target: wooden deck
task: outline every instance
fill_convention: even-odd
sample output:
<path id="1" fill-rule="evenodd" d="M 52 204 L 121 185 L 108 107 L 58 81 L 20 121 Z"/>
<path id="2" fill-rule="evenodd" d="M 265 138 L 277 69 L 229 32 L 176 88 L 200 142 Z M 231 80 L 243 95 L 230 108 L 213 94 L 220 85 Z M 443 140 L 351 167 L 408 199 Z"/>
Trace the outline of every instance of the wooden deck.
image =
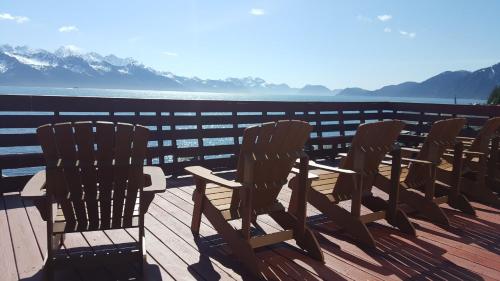
<path id="1" fill-rule="evenodd" d="M 412 217 L 418 231 L 418 238 L 409 237 L 380 222 L 371 224 L 370 228 L 376 236 L 377 250 L 363 250 L 357 246 L 331 222 L 312 208 L 308 209 L 309 225 L 315 229 L 325 255 L 326 264 L 319 263 L 309 258 L 294 246 L 293 241 L 259 249 L 258 256 L 264 260 L 267 267 L 262 269 L 269 280 L 385 280 L 410 279 L 443 280 L 500 280 L 500 210 L 474 203 L 479 217 L 471 217 L 450 209 L 445 210 L 452 222 L 451 227 L 441 228 L 418 218 Z M 157 195 L 146 217 L 146 244 L 148 255 L 147 280 L 249 280 L 253 279 L 229 253 L 228 248 L 206 220 L 202 223 L 199 239 L 192 236 L 189 228 L 193 206 L 191 196 L 193 189 L 191 178 L 168 181 L 169 189 L 163 194 Z M 42 280 L 42 264 L 45 248 L 45 226 L 32 202 L 22 200 L 18 193 L 9 193 L 0 198 L 0 280 Z M 64 250 L 67 255 L 79 254 L 83 248 L 88 246 L 95 251 L 104 251 L 134 240 L 135 234 L 124 230 L 67 235 Z M 56 280 L 135 280 L 138 266 L 131 264 L 118 266 L 102 266 L 98 268 L 72 269 L 56 272 Z M 277 226 L 269 218 L 263 217 L 258 221 L 264 231 L 275 231 Z M 279 198 L 287 201 L 291 190 L 284 188 Z"/>

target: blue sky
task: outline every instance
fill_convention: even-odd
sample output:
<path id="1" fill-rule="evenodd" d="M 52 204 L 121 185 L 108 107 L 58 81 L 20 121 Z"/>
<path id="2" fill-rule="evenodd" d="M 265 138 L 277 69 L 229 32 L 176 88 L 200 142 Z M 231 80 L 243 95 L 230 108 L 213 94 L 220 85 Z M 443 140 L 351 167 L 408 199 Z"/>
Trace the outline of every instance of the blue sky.
<path id="1" fill-rule="evenodd" d="M 298 88 L 306 84 L 322 84 L 332 89 L 356 86 L 371 89 L 406 81 L 421 81 L 445 70 L 474 70 L 500 62 L 500 0 L 389 0 L 385 1 L 377 0 L 307 0 L 229 1 L 213 0 L 133 1 L 89 0 L 85 1 L 25 0 L 1 0 L 0 5 L 0 44 L 24 45 L 52 50 L 64 45 L 73 45 L 83 50 L 134 58 L 148 66 L 180 75 L 214 79 L 252 76 L 276 83 L 287 83 Z"/>

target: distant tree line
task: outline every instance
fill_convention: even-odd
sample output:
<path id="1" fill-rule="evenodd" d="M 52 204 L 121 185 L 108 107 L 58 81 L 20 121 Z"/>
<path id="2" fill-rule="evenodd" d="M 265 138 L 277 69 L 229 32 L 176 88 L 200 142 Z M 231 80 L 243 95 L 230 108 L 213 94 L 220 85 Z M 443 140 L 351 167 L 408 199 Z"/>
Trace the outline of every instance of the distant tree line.
<path id="1" fill-rule="evenodd" d="M 488 104 L 499 105 L 500 103 L 500 86 L 496 86 L 491 93 L 488 99 Z"/>

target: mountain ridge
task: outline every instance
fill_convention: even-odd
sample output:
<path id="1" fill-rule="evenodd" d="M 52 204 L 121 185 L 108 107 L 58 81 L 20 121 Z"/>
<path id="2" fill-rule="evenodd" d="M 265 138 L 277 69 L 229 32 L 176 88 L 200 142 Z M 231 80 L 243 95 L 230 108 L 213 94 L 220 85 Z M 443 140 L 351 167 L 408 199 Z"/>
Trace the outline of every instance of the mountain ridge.
<path id="1" fill-rule="evenodd" d="M 72 47 L 62 47 L 52 52 L 41 49 L 31 49 L 26 46 L 19 46 L 1 45 L 0 50 L 0 85 L 19 86 L 87 87 L 100 88 L 168 90 L 227 92 L 294 93 L 299 92 L 302 88 L 293 88 L 285 84 L 274 84 L 257 77 L 253 77 L 217 79 L 201 79 L 197 77 L 188 77 L 178 76 L 168 71 L 158 71 L 142 64 L 132 58 L 120 58 L 112 54 L 104 56 L 95 52 L 83 53 Z"/>
<path id="2" fill-rule="evenodd" d="M 398 84 L 385 86 L 379 89 L 371 91 L 358 88 L 352 88 L 346 89 L 339 94 L 343 96 L 347 95 L 364 96 L 405 97 L 440 98 L 452 98 L 487 99 L 491 92 L 495 87 L 500 86 L 500 63 L 474 71 L 467 71 L 463 70 L 455 71 L 445 71 L 429 78 L 421 82 L 405 82 Z"/>
<path id="3" fill-rule="evenodd" d="M 350 96 L 376 96 L 395 97 L 462 98 L 487 99 L 492 89 L 500 84 L 500 63 L 474 71 L 445 71 L 422 82 L 405 82 L 394 85 L 388 85 L 376 90 L 368 90 L 354 87 L 332 90 L 322 85 L 316 85 L 308 84 L 301 88 L 294 88 L 284 83 L 279 84 L 269 83 L 263 79 L 255 77 L 216 79 L 201 79 L 197 77 L 189 77 L 179 76 L 167 71 L 159 71 L 145 65 L 132 58 L 121 58 L 111 54 L 104 56 L 95 52 L 84 53 L 74 46 L 63 46 L 52 52 L 41 49 L 32 49 L 26 46 L 20 46 L 0 45 L 0 85 L 20 86 L 78 87 L 156 90 L 203 91 L 207 92 L 284 93 L 311 94 Z"/>

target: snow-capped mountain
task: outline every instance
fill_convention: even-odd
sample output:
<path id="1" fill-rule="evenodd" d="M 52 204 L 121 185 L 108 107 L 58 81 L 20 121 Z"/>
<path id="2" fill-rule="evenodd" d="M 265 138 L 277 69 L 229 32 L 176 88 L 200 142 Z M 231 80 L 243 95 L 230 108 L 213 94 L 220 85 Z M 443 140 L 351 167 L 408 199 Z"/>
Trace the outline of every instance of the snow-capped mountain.
<path id="1" fill-rule="evenodd" d="M 104 56 L 94 52 L 85 53 L 73 46 L 64 46 L 52 52 L 40 49 L 32 49 L 25 46 L 19 46 L 1 45 L 0 50 L 0 85 L 23 86 L 83 87 L 138 89 L 178 90 L 191 91 L 247 92 L 257 92 L 261 93 L 272 92 L 288 93 L 297 92 L 302 89 L 291 88 L 285 84 L 271 84 L 260 78 L 247 77 L 243 78 L 230 78 L 219 80 L 178 76 L 170 72 L 159 71 L 145 66 L 132 58 L 120 58 L 112 54 Z"/>

